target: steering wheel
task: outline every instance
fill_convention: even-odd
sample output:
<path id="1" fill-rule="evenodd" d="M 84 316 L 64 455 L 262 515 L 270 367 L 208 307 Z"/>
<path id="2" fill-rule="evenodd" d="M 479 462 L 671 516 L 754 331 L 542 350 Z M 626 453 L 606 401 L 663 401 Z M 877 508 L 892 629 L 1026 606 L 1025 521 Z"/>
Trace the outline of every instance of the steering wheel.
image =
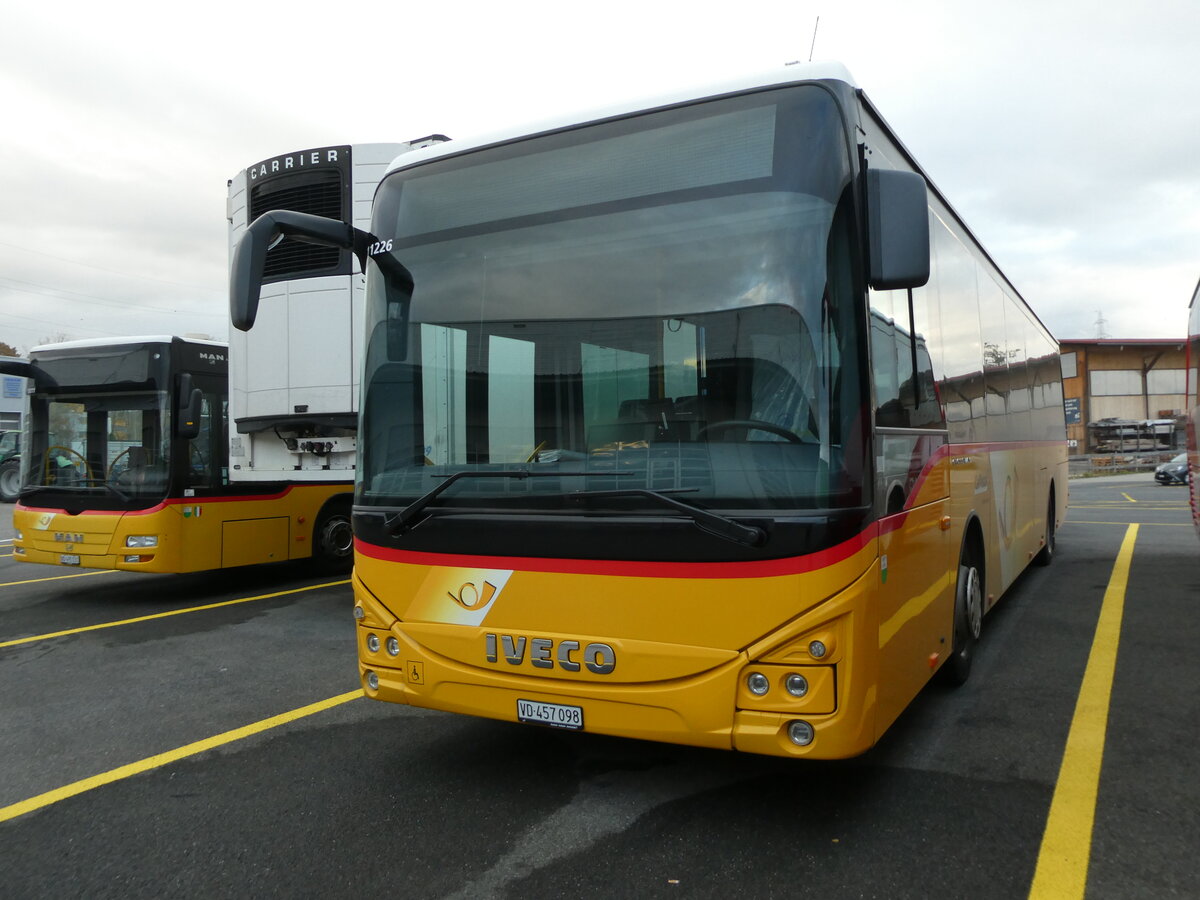
<path id="1" fill-rule="evenodd" d="M 713 423 L 697 431 L 697 438 L 703 437 L 710 432 L 721 432 L 738 428 L 743 428 L 748 431 L 753 429 L 765 431 L 781 437 L 792 443 L 803 443 L 801 437 L 789 429 L 764 421 L 752 419 L 731 419 Z"/>
<path id="2" fill-rule="evenodd" d="M 55 445 L 47 448 L 44 464 L 44 483 L 49 483 L 51 461 L 58 454 L 64 454 L 78 459 L 83 465 L 84 471 L 89 482 L 94 481 L 88 460 L 80 453 L 69 447 L 61 445 Z M 73 469 L 77 464 L 71 463 Z"/>
<path id="3" fill-rule="evenodd" d="M 111 462 L 108 467 L 106 475 L 106 480 L 112 480 L 114 471 L 117 463 L 121 458 L 129 454 L 132 447 L 129 447 L 119 453 Z M 124 470 L 121 474 L 125 474 Z"/>

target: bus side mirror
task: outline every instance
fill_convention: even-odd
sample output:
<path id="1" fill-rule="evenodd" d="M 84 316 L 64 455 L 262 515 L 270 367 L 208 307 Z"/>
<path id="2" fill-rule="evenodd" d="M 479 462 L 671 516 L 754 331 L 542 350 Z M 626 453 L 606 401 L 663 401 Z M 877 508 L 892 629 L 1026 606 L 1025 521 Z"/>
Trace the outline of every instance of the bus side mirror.
<path id="1" fill-rule="evenodd" d="M 272 210 L 256 218 L 239 240 L 235 248 L 230 273 L 230 315 L 233 326 L 242 331 L 247 331 L 255 324 L 267 252 L 285 237 L 292 237 L 306 242 L 355 250 L 366 247 L 366 234 L 341 221 L 287 210 Z"/>
<path id="2" fill-rule="evenodd" d="M 12 375 L 31 379 L 34 378 L 33 369 L 32 365 L 28 361 L 15 358 L 5 357 L 0 359 L 0 374 Z"/>
<path id="3" fill-rule="evenodd" d="M 927 187 L 923 176 L 913 172 L 870 168 L 866 173 L 866 190 L 868 245 L 868 284 L 876 290 L 915 288 L 927 284 L 930 274 L 930 244 Z"/>
<path id="4" fill-rule="evenodd" d="M 178 406 L 176 413 L 175 432 L 179 438 L 189 440 L 196 438 L 200 432 L 203 401 L 203 395 L 201 389 L 193 387 L 191 373 L 182 373 L 179 382 Z"/>

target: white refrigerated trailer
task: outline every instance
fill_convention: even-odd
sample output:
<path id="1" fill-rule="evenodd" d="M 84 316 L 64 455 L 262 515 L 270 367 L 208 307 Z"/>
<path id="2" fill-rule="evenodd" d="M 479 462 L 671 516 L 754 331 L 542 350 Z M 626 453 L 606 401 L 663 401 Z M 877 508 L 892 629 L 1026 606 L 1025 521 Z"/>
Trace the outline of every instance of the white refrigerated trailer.
<path id="1" fill-rule="evenodd" d="M 321 521 L 321 531 L 313 539 L 333 546 L 349 560 L 352 550 L 350 513 L 355 465 L 364 281 L 360 263 L 351 251 L 285 238 L 266 252 L 263 283 L 256 321 L 231 329 L 229 353 L 229 472 L 231 481 L 284 485 L 310 521 Z M 227 219 L 230 254 L 250 224 L 266 212 L 285 210 L 323 216 L 364 230 L 369 227 L 374 190 L 393 159 L 409 150 L 446 140 L 439 134 L 406 143 L 379 143 L 327 146 L 286 153 L 254 163 L 228 181 Z"/>

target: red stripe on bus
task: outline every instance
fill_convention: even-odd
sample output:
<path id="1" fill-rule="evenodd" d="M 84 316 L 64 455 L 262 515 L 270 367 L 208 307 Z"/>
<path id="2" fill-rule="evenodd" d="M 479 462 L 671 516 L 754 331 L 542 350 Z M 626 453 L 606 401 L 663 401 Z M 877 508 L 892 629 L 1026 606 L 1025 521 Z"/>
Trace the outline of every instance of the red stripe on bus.
<path id="1" fill-rule="evenodd" d="M 547 573 L 636 577 L 723 579 L 785 576 L 818 570 L 848 559 L 870 544 L 877 536 L 877 523 L 873 523 L 861 533 L 837 545 L 818 552 L 797 557 L 745 562 L 671 562 L 620 560 L 561 559 L 526 557 L 487 556 L 408 551 L 377 546 L 355 538 L 356 551 L 365 556 L 383 561 L 415 565 L 542 572 Z"/>
<path id="2" fill-rule="evenodd" d="M 913 501 L 918 495 L 924 483 L 931 473 L 935 465 L 945 459 L 975 453 L 989 453 L 1007 450 L 1018 450 L 1062 446 L 1062 441 L 1017 441 L 1015 442 L 989 442 L 965 444 L 944 443 L 935 450 L 915 481 L 906 503 L 906 510 L 910 508 Z"/>

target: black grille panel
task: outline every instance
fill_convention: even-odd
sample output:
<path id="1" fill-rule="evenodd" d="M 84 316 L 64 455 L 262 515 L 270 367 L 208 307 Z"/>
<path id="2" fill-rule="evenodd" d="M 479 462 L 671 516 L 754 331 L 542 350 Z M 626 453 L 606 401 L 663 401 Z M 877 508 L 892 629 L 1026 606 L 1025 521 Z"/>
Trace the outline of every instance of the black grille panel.
<path id="1" fill-rule="evenodd" d="M 343 220 L 344 203 L 342 173 L 339 169 L 332 168 L 279 177 L 253 187 L 250 193 L 250 221 L 271 210 L 288 210 Z M 266 254 L 263 278 L 275 280 L 306 274 L 315 274 L 339 268 L 344 252 L 336 248 L 322 246 L 287 238 Z"/>

